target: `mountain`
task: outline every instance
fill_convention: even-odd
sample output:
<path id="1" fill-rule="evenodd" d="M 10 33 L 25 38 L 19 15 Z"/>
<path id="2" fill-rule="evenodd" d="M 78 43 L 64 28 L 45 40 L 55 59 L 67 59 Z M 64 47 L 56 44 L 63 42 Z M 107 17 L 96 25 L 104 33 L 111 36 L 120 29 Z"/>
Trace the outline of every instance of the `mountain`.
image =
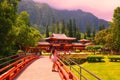
<path id="1" fill-rule="evenodd" d="M 76 21 L 77 26 L 79 26 L 81 31 L 84 32 L 86 28 L 87 25 L 93 26 L 93 24 L 96 28 L 97 31 L 99 29 L 97 28 L 101 25 L 105 25 L 103 26 L 107 27 L 109 26 L 108 22 L 102 19 L 99 19 L 91 13 L 87 12 L 85 12 L 79 9 L 80 10 L 58 10 L 53 8 L 47 4 L 43 3 L 37 3 L 31 0 L 23 0 L 19 3 L 18 12 L 25 11 L 27 11 L 30 15 L 30 19 L 31 25 L 37 24 L 38 25 L 42 25 L 44 26 L 48 24 L 48 25 L 52 23 L 53 21 L 54 23 L 58 21 L 59 22 L 63 20 L 64 18 L 65 22 L 67 22 L 71 19 L 75 19 Z"/>

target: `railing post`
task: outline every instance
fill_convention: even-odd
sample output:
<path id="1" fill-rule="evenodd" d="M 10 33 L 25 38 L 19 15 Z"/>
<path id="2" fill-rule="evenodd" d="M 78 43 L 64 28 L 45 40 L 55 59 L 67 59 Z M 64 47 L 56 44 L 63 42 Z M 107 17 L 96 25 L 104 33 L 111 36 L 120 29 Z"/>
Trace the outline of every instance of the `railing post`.
<path id="1" fill-rule="evenodd" d="M 79 69 L 80 67 L 80 80 L 82 80 L 82 75 L 81 77 L 82 73 L 82 70 L 80 66 Z"/>
<path id="2" fill-rule="evenodd" d="M 70 71 L 71 69 L 71 61 L 70 63 Z"/>
<path id="3" fill-rule="evenodd" d="M 5 80 L 10 80 L 10 74 L 8 77 L 7 76 Z"/>

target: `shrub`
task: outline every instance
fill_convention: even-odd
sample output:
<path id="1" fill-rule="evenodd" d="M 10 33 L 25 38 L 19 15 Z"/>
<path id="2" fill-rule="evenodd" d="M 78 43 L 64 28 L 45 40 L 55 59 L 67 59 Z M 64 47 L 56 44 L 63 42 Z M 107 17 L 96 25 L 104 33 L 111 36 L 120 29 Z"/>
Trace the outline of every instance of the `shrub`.
<path id="1" fill-rule="evenodd" d="M 87 59 L 88 62 L 103 62 L 104 56 L 92 55 L 93 56 L 88 56 Z"/>
<path id="2" fill-rule="evenodd" d="M 80 50 L 76 49 L 75 52 L 76 53 L 80 53 Z"/>
<path id="3" fill-rule="evenodd" d="M 70 59 L 78 64 L 82 64 L 82 63 L 86 62 L 86 59 L 74 58 L 68 58 Z M 71 64 L 69 65 L 74 65 L 74 63 L 70 61 L 69 60 L 65 61 L 67 59 L 62 58 L 61 60 L 62 60 L 65 65 Z"/>
<path id="4" fill-rule="evenodd" d="M 109 56 L 108 58 L 111 62 L 115 62 L 120 61 L 120 56 Z"/>

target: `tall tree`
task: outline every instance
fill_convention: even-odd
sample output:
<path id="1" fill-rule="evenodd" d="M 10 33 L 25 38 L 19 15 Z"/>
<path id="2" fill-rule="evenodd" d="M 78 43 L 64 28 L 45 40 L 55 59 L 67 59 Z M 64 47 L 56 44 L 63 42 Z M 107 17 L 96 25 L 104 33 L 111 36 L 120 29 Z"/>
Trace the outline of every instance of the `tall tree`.
<path id="1" fill-rule="evenodd" d="M 56 21 L 55 23 L 55 18 L 53 16 L 51 26 L 50 28 L 52 33 L 55 33 L 56 26 L 55 25 Z"/>
<path id="2" fill-rule="evenodd" d="M 118 51 L 120 52 L 120 7 L 118 7 L 114 10 L 113 21 L 113 22 L 111 26 L 112 26 L 112 36 L 113 34 L 112 38 L 114 42 L 113 48 Z"/>
<path id="3" fill-rule="evenodd" d="M 41 37 L 40 32 L 37 30 L 29 26 L 30 25 L 29 22 L 29 14 L 26 12 L 24 11 L 20 13 L 16 20 L 16 26 L 17 30 L 16 33 L 17 35 L 15 43 L 19 48 L 20 49 L 25 50 L 26 47 L 31 46 L 35 46 L 36 42 L 38 42 Z"/>
<path id="4" fill-rule="evenodd" d="M 84 38 L 85 40 L 87 36 L 85 35 L 87 34 L 84 34 Z"/>
<path id="5" fill-rule="evenodd" d="M 69 34 L 68 32 L 69 36 L 69 37 L 73 37 L 73 29 L 72 24 L 72 20 L 70 18 L 68 25 L 69 23 Z"/>
<path id="6" fill-rule="evenodd" d="M 56 29 L 57 27 L 56 32 L 56 33 L 60 33 L 60 29 L 59 22 L 56 23 Z"/>
<path id="7" fill-rule="evenodd" d="M 94 39 L 96 31 L 95 30 L 95 26 L 93 24 L 92 29 L 92 35 L 93 39 Z"/>
<path id="8" fill-rule="evenodd" d="M 104 29 L 105 29 L 105 25 L 103 24 L 99 26 L 99 31 L 100 31 Z"/>
<path id="9" fill-rule="evenodd" d="M 106 42 L 105 38 L 107 34 L 107 30 L 105 29 L 106 30 L 102 30 L 97 33 L 95 37 L 95 40 L 97 44 L 99 44 L 104 45 Z"/>
<path id="10" fill-rule="evenodd" d="M 66 21 L 62 20 L 62 33 L 65 33 L 65 22 Z"/>
<path id="11" fill-rule="evenodd" d="M 76 40 L 80 40 L 81 38 L 81 33 L 79 32 L 77 32 L 76 36 Z"/>
<path id="12" fill-rule="evenodd" d="M 9 45 L 8 43 L 7 45 L 8 34 L 11 29 L 12 29 L 12 25 L 14 25 L 17 15 L 17 5 L 19 0 L 0 0 L 0 40 L 1 38 L 0 43 L 0 49 L 1 53 L 5 53 L 3 52 L 6 51 Z"/>
<path id="13" fill-rule="evenodd" d="M 76 37 L 77 33 L 77 27 L 75 19 L 73 19 L 73 36 Z"/>
<path id="14" fill-rule="evenodd" d="M 86 33 L 87 37 L 91 37 L 91 33 L 90 26 L 89 23 L 86 28 Z"/>
<path id="15" fill-rule="evenodd" d="M 48 24 L 46 27 L 46 37 L 49 37 L 49 33 Z"/>

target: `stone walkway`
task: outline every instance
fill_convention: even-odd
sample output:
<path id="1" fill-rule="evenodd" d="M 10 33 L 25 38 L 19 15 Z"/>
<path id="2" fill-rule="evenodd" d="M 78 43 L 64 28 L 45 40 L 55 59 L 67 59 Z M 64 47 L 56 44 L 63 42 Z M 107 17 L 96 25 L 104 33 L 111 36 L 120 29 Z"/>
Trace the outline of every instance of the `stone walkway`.
<path id="1" fill-rule="evenodd" d="M 42 56 L 37 60 L 35 61 L 31 64 L 23 71 L 22 71 L 20 75 L 15 78 L 14 80 L 61 80 L 61 79 L 58 72 L 53 72 L 51 71 L 52 67 L 52 63 L 50 59 L 48 58 L 50 57 Z"/>

